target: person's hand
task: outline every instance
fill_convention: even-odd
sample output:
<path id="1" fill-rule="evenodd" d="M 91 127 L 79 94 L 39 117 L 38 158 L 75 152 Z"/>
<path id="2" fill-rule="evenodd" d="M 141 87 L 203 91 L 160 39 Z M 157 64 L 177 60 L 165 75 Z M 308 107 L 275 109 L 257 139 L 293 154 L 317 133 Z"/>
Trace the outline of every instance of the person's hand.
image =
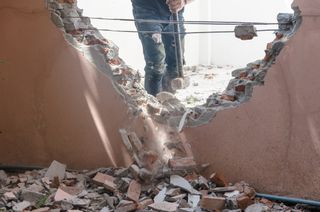
<path id="1" fill-rule="evenodd" d="M 167 5 L 168 3 L 169 8 L 172 13 L 176 13 L 183 9 L 186 4 L 186 1 L 184 0 L 166 0 Z"/>

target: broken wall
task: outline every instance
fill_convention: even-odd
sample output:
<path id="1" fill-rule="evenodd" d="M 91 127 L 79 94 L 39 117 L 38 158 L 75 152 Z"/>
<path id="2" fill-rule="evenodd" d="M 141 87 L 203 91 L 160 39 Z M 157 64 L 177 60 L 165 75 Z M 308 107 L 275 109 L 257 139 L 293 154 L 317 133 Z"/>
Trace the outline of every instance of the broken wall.
<path id="1" fill-rule="evenodd" d="M 147 124 L 156 129 L 162 128 L 147 117 L 140 116 L 136 119 L 130 112 L 130 108 L 116 90 L 110 78 L 85 58 L 83 53 L 67 43 L 62 32 L 53 25 L 43 2 L 39 0 L 20 1 L 16 0 L 2 0 L 0 4 L 0 23 L 2 27 L 2 37 L 0 41 L 0 94 L 1 98 L 0 113 L 1 164 L 48 165 L 51 160 L 56 159 L 73 168 L 92 168 L 101 166 L 124 165 L 130 162 L 129 156 L 121 143 L 119 128 L 130 128 L 142 136 L 147 136 Z M 319 107 L 320 101 L 316 98 L 319 85 L 316 80 L 319 73 L 316 68 L 318 64 L 317 57 L 320 47 L 317 42 L 319 27 L 320 3 L 305 0 L 294 2 L 302 9 L 303 24 L 296 35 L 290 40 L 268 73 L 264 86 L 255 88 L 252 99 L 238 107 L 218 112 L 216 117 L 207 125 L 188 129 L 181 133 L 181 137 L 192 143 L 194 153 L 199 163 L 211 163 L 210 171 L 223 172 L 230 181 L 246 180 L 261 191 L 277 194 L 286 194 L 301 197 L 319 198 L 317 191 L 319 187 L 319 132 L 320 126 Z"/>
<path id="2" fill-rule="evenodd" d="M 302 10 L 303 24 L 293 38 L 288 42 L 267 74 L 264 86 L 255 88 L 251 100 L 237 108 L 222 111 L 218 113 L 211 123 L 201 127 L 187 129 L 185 133 L 188 140 L 192 142 L 193 151 L 199 162 L 212 162 L 211 171 L 223 172 L 232 181 L 246 180 L 252 184 L 261 191 L 285 195 L 291 195 L 299 197 L 320 198 L 318 191 L 320 187 L 319 177 L 320 173 L 320 153 L 319 149 L 320 141 L 320 101 L 317 96 L 320 86 L 318 82 L 319 73 L 319 59 L 320 45 L 318 41 L 320 30 L 320 2 L 314 1 L 302 0 L 293 2 Z"/>

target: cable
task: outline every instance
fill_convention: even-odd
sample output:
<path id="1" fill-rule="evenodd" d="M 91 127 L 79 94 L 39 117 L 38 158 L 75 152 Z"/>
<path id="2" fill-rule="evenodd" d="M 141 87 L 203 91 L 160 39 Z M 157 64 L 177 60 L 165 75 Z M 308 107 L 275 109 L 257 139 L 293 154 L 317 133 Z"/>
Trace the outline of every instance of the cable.
<path id="1" fill-rule="evenodd" d="M 249 22 L 229 21 L 180 21 L 166 20 L 146 19 L 139 19 L 119 18 L 115 18 L 95 17 L 91 17 L 87 16 L 79 17 L 68 16 L 64 18 L 82 18 L 84 17 L 97 20 L 117 21 L 131 22 L 144 23 L 152 23 L 171 24 L 186 24 L 205 25 L 238 25 L 242 24 L 261 25 L 278 25 L 278 23 L 258 22 Z"/>
<path id="2" fill-rule="evenodd" d="M 235 32 L 230 30 L 222 31 L 198 31 L 182 32 L 178 33 L 172 32 L 168 32 L 150 31 L 143 31 L 125 30 L 117 30 L 109 29 L 103 28 L 105 29 L 92 28 L 88 28 L 90 29 L 83 29 L 86 30 L 95 30 L 111 32 L 128 33 L 136 33 L 153 34 L 157 33 L 164 34 L 214 34 L 229 33 L 233 33 Z M 259 30 L 255 30 L 258 32 L 262 32 L 275 31 L 278 29 L 263 29 Z"/>

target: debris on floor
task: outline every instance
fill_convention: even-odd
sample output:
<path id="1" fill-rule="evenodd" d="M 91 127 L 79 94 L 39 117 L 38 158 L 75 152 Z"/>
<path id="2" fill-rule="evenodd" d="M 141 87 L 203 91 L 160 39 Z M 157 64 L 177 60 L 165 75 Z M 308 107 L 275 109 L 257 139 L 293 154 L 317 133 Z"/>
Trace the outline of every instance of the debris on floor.
<path id="1" fill-rule="evenodd" d="M 239 211 L 244 210 L 249 212 L 262 211 L 307 211 L 302 209 L 297 209 L 291 208 L 281 203 L 276 203 L 266 199 L 256 198 L 254 189 L 244 182 L 239 182 L 234 184 L 228 183 L 224 177 L 220 174 L 214 173 L 208 179 L 193 170 L 179 176 L 174 170 L 170 170 L 166 176 L 162 175 L 154 176 L 151 181 L 146 182 L 144 178 L 137 174 L 135 169 L 132 166 L 142 169 L 135 164 L 128 168 L 101 168 L 91 171 L 73 171 L 64 169 L 66 166 L 54 160 L 48 169 L 37 170 L 33 170 L 22 172 L 10 173 L 0 170 L 0 211 L 24 211 L 43 212 L 52 211 L 56 212 L 63 211 L 98 211 L 102 212 L 153 211 L 173 212 L 178 211 Z"/>

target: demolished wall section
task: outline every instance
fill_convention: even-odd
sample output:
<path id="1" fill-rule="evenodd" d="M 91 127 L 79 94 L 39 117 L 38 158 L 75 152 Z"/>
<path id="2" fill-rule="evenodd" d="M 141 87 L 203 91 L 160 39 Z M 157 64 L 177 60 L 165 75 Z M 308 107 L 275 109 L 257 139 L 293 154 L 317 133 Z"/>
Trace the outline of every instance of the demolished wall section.
<path id="1" fill-rule="evenodd" d="M 316 96 L 320 88 L 318 81 L 319 73 L 317 68 L 319 64 L 318 56 L 320 51 L 320 46 L 318 42 L 320 15 L 320 3 L 313 1 L 295 1 L 294 6 L 298 5 L 302 12 L 303 22 L 299 30 L 287 44 L 266 76 L 264 86 L 255 88 L 251 99 L 237 108 L 219 112 L 209 125 L 187 129 L 185 133 L 187 139 L 191 141 L 194 153 L 199 162 L 211 161 L 212 165 L 210 171 L 224 172 L 231 181 L 235 181 L 245 179 L 261 191 L 285 195 L 318 199 L 320 197 L 318 192 L 320 183 L 319 178 L 320 171 L 319 167 L 320 123 L 320 101 Z"/>

